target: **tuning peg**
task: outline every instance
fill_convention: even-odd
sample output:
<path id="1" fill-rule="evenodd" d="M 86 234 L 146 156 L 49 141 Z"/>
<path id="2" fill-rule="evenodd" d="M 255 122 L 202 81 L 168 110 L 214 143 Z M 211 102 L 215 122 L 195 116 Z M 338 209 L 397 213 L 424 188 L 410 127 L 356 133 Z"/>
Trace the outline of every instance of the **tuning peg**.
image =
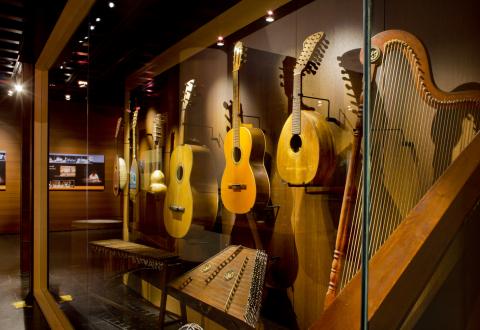
<path id="1" fill-rule="evenodd" d="M 282 81 L 280 84 L 281 87 L 284 87 L 285 85 Z"/>

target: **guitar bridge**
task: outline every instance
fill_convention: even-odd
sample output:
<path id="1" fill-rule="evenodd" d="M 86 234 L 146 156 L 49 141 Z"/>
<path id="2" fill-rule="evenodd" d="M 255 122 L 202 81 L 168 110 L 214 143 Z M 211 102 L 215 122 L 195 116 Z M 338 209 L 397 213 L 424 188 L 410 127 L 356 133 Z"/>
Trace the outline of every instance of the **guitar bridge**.
<path id="1" fill-rule="evenodd" d="M 177 205 L 170 205 L 169 208 L 171 211 L 176 212 L 183 213 L 185 212 L 185 208 Z"/>
<path id="2" fill-rule="evenodd" d="M 247 188 L 245 184 L 232 184 L 228 186 L 228 189 L 230 189 L 234 191 L 238 191 L 245 190 Z"/>

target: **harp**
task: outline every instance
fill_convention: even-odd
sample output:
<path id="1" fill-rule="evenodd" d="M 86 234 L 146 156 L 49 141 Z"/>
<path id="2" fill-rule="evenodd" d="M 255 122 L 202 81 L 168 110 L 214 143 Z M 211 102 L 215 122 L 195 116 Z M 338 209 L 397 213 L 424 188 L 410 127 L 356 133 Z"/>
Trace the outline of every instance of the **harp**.
<path id="1" fill-rule="evenodd" d="M 475 137 L 480 127 L 480 91 L 461 91 L 446 93 L 437 88 L 432 78 L 427 52 L 419 40 L 408 32 L 397 30 L 387 30 L 372 37 L 372 53 L 371 58 L 373 69 L 372 85 L 371 144 L 370 162 L 371 174 L 371 213 L 369 254 L 370 266 L 377 252 L 394 238 L 398 240 L 400 225 L 403 234 L 407 225 L 401 225 L 408 219 L 408 224 L 422 222 L 422 218 L 411 219 L 413 214 L 423 214 L 431 196 L 439 186 L 448 186 L 447 179 L 455 180 L 452 174 L 460 165 L 453 166 L 443 173 L 457 159 L 478 166 L 478 155 L 468 160 L 466 155 L 459 157 L 466 148 L 471 148 L 464 153 L 469 153 L 480 145 Z M 326 308 L 331 305 L 337 295 L 348 287 L 360 284 L 351 280 L 358 276 L 361 264 L 360 248 L 361 244 L 362 202 L 363 197 L 361 192 L 362 176 L 359 172 L 362 134 L 361 133 L 361 110 L 354 134 L 353 146 L 341 212 L 334 254 L 325 304 Z M 384 247 L 382 257 L 392 252 Z M 457 179 L 466 181 L 473 179 L 462 176 Z M 397 249 L 406 248 L 400 244 Z"/>

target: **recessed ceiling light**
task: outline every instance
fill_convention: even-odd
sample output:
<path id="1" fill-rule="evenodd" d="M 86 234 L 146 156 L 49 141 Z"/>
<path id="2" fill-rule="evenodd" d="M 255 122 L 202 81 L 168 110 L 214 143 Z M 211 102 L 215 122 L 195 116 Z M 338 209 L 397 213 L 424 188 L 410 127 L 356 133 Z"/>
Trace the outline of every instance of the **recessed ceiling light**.
<path id="1" fill-rule="evenodd" d="M 218 36 L 217 41 L 217 46 L 224 46 L 224 40 L 223 36 Z"/>
<path id="2" fill-rule="evenodd" d="M 268 23 L 269 21 L 269 23 L 274 21 L 273 11 L 272 10 L 268 10 L 270 11 L 267 11 L 267 15 L 265 19 Z"/>
<path id="3" fill-rule="evenodd" d="M 14 85 L 14 87 L 15 91 L 19 93 L 21 93 L 23 90 L 23 86 L 21 84 L 17 83 Z"/>
<path id="4" fill-rule="evenodd" d="M 65 100 L 70 101 L 71 99 L 71 95 L 69 94 L 65 94 Z"/>
<path id="5" fill-rule="evenodd" d="M 95 30 L 95 25 L 90 25 L 90 30 L 93 30 L 91 31 Z"/>
<path id="6" fill-rule="evenodd" d="M 114 8 L 115 7 L 115 3 L 112 1 L 111 0 L 108 4 L 109 8 Z"/>
<path id="7" fill-rule="evenodd" d="M 100 16 L 99 18 L 98 16 L 95 20 L 96 22 L 100 22 L 101 20 Z"/>

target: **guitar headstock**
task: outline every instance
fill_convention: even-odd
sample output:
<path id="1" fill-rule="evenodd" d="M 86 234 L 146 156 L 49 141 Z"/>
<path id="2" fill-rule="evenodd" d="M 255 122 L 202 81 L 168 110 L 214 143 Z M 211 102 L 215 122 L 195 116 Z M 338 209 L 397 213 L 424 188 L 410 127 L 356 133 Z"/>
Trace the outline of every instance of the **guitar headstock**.
<path id="1" fill-rule="evenodd" d="M 246 62 L 246 47 L 244 47 L 242 42 L 238 41 L 235 45 L 234 47 L 233 62 L 233 71 L 238 71 L 240 68 L 242 64 Z"/>
<path id="2" fill-rule="evenodd" d="M 181 102 L 182 106 L 181 105 L 181 110 L 184 111 L 190 106 L 192 97 L 193 91 L 196 85 L 195 79 L 191 79 L 185 84 L 185 88 Z"/>
<path id="3" fill-rule="evenodd" d="M 115 139 L 117 139 L 118 135 L 121 125 L 122 121 L 122 117 L 119 117 L 117 121 L 117 123 L 115 133 Z"/>
<path id="4" fill-rule="evenodd" d="M 296 63 L 294 70 L 294 75 L 302 74 L 303 70 L 307 73 L 314 73 L 317 69 L 323 55 L 320 48 L 321 42 L 324 38 L 325 34 L 322 32 L 318 32 L 313 34 L 306 38 L 303 44 L 303 49 Z"/>
<path id="5" fill-rule="evenodd" d="M 167 114 L 165 113 L 159 113 L 161 114 L 156 114 L 154 118 L 154 123 L 152 133 L 153 139 L 156 145 L 164 146 L 165 133 L 165 129 L 167 118 Z"/>
<path id="6" fill-rule="evenodd" d="M 140 107 L 136 107 L 134 113 L 133 112 L 132 126 L 132 130 L 135 130 L 137 124 L 138 114 Z"/>

